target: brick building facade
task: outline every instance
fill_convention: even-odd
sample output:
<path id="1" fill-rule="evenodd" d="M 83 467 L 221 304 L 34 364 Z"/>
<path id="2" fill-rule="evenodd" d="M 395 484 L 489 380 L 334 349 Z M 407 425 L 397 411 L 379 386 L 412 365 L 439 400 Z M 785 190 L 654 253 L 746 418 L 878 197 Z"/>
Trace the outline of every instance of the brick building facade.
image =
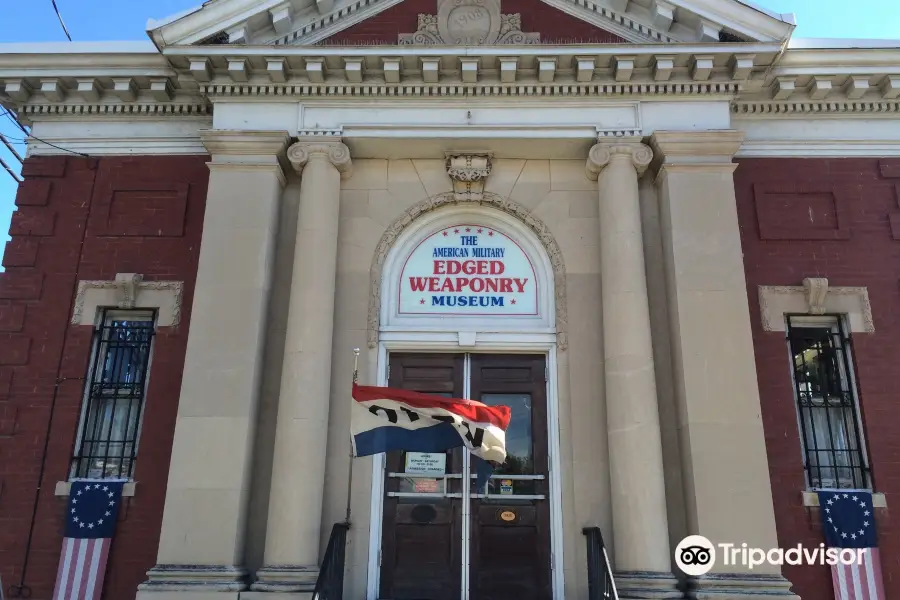
<path id="1" fill-rule="evenodd" d="M 0 103 L 33 129 L 0 276 L 0 575 L 10 597 L 51 598 L 56 588 L 70 482 L 87 478 L 128 480 L 99 597 L 111 600 L 279 600 L 309 597 L 324 567 L 332 526 L 351 515 L 342 573 L 345 598 L 588 598 L 603 566 L 588 559 L 602 531 L 620 598 L 834 598 L 830 566 L 716 564 L 705 576 L 687 576 L 676 560 L 680 540 L 690 535 L 759 548 L 817 547 L 825 541 L 817 490 L 839 488 L 873 494 L 885 599 L 900 594 L 900 548 L 889 510 L 900 482 L 892 396 L 900 295 L 900 79 L 890 70 L 900 48 L 874 43 L 792 39 L 793 19 L 735 0 L 704 8 L 693 2 L 518 0 L 289 1 L 213 0 L 197 10 L 148 25 L 152 44 L 77 44 L 66 47 L 0 46 Z M 427 453 L 431 471 L 416 471 L 408 454 L 348 458 L 354 347 L 361 382 L 511 405 L 508 459 L 481 494 L 463 449 Z M 433 257 L 479 257 L 469 246 L 487 247 L 495 263 L 458 265 L 464 282 Z M 476 277 L 504 273 L 517 287 Z"/>

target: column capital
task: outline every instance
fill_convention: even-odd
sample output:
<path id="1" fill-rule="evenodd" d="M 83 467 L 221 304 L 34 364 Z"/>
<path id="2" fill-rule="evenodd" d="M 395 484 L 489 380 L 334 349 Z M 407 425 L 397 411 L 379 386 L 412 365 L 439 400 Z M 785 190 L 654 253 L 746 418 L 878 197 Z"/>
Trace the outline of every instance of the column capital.
<path id="1" fill-rule="evenodd" d="M 349 149 L 341 140 L 340 136 L 313 136 L 307 137 L 301 136 L 297 142 L 290 146 L 287 153 L 287 157 L 297 173 L 302 173 L 303 169 L 310 160 L 317 157 L 326 159 L 337 169 L 343 179 L 349 178 L 352 172 L 352 163 Z"/>
<path id="2" fill-rule="evenodd" d="M 743 132 L 735 130 L 715 130 L 713 131 L 656 131 L 651 137 L 650 143 L 659 167 L 681 166 L 712 167 L 732 166 L 732 160 L 744 140 Z"/>
<path id="3" fill-rule="evenodd" d="M 199 134 L 204 145 L 211 155 L 242 156 L 277 156 L 286 148 L 290 138 L 286 131 L 221 130 L 200 130 Z"/>
<path id="4" fill-rule="evenodd" d="M 586 164 L 586 174 L 589 179 L 596 181 L 604 168 L 616 157 L 624 157 L 630 160 L 635 169 L 638 176 L 642 174 L 653 158 L 653 152 L 650 147 L 642 143 L 639 138 L 617 138 L 595 144 L 591 149 Z"/>

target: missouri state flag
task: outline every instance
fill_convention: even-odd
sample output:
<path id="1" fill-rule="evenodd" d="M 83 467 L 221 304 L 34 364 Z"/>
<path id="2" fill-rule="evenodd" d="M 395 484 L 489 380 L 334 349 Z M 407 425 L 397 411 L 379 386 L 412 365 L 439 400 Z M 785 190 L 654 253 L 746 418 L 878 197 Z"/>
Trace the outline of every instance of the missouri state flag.
<path id="1" fill-rule="evenodd" d="M 506 406 L 489 406 L 477 401 L 431 395 L 394 388 L 354 385 L 351 427 L 354 456 L 361 457 L 394 450 L 422 452 L 439 452 L 463 446 L 483 461 L 476 465 L 478 475 L 476 485 L 480 487 L 485 484 L 492 470 L 490 463 L 501 464 L 506 460 L 506 444 L 505 435 L 510 419 L 510 408 Z"/>

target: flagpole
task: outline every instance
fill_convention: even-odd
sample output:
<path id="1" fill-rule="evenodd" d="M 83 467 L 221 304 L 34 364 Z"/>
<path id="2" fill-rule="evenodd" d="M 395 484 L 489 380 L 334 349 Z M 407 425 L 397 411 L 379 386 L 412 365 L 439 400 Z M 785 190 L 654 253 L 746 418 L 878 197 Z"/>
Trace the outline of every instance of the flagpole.
<path id="1" fill-rule="evenodd" d="M 353 448 L 351 443 L 350 454 L 350 460 L 348 470 L 347 497 L 345 521 L 349 526 L 351 513 L 351 503 L 352 483 L 354 456 Z M 360 349 L 358 348 L 354 348 L 354 366 L 352 378 L 353 385 L 358 382 L 358 364 Z M 351 420 L 352 418 L 352 411 L 351 413 Z"/>

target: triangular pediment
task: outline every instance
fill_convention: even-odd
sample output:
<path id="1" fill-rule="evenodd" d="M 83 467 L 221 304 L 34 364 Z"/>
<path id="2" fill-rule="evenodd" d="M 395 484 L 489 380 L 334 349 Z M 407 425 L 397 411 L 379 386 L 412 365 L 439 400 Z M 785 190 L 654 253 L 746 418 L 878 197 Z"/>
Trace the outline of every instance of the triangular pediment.
<path id="1" fill-rule="evenodd" d="M 336 45 L 477 45 L 603 43 L 648 43 L 771 42 L 787 40 L 794 27 L 793 16 L 770 13 L 743 0 L 210 0 L 203 5 L 167 19 L 148 22 L 148 32 L 158 47 L 225 44 L 242 45 L 302 46 L 323 44 Z"/>

